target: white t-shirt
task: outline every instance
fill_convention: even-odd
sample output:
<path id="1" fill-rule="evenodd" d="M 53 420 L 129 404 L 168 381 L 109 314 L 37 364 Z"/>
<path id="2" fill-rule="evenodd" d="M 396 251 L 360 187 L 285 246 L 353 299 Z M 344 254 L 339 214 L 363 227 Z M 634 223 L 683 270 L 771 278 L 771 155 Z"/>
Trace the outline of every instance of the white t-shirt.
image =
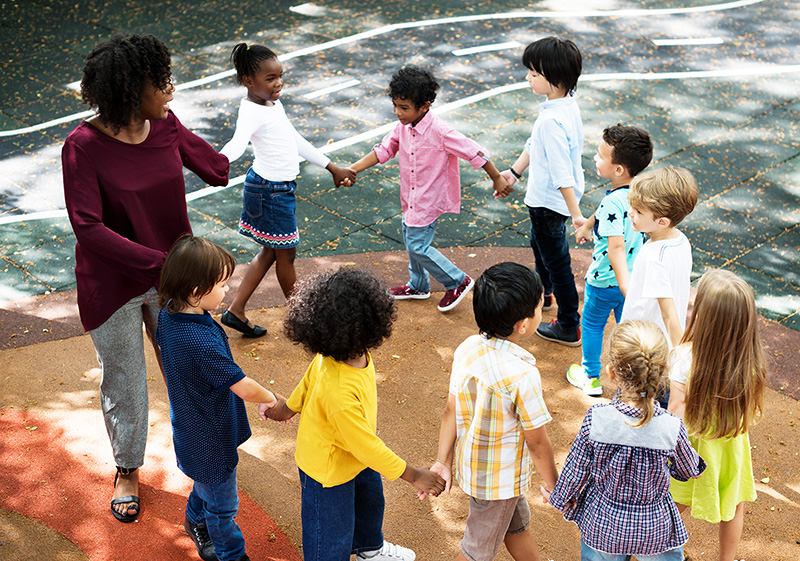
<path id="1" fill-rule="evenodd" d="M 658 298 L 672 298 L 681 327 L 685 328 L 690 292 L 690 276 L 692 268 L 691 246 L 685 235 L 678 230 L 678 237 L 672 239 L 646 242 L 642 247 L 633 265 L 629 286 L 622 313 L 621 321 L 637 319 L 653 321 L 663 330 L 671 349 L 672 344 L 661 314 Z"/>
<path id="2" fill-rule="evenodd" d="M 670 356 L 670 365 L 669 374 L 670 380 L 681 384 L 686 385 L 688 381 L 692 358 L 691 348 L 691 344 L 682 344 L 674 349 Z"/>
<path id="3" fill-rule="evenodd" d="M 245 99 L 241 100 L 236 128 L 233 137 L 220 151 L 231 162 L 239 158 L 244 152 L 249 142 L 252 142 L 255 157 L 252 166 L 253 170 L 264 179 L 272 181 L 293 181 L 299 173 L 299 163 L 302 158 L 313 164 L 325 168 L 331 160 L 312 145 L 297 132 L 288 119 L 280 100 L 276 100 L 273 105 L 261 105 Z"/>

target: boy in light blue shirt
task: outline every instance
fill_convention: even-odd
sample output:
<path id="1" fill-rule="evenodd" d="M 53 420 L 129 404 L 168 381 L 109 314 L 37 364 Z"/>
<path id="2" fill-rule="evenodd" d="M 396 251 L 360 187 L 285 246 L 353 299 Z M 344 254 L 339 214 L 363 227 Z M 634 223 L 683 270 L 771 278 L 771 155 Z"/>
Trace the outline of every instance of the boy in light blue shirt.
<path id="1" fill-rule="evenodd" d="M 573 227 L 578 228 L 586 221 L 579 210 L 579 201 L 584 191 L 584 179 L 581 164 L 581 155 L 584 139 L 581 117 L 574 93 L 582 67 L 581 53 L 573 42 L 555 37 L 547 37 L 526 46 L 522 61 L 528 71 L 527 80 L 535 94 L 548 97 L 540 106 L 540 112 L 534 124 L 531 136 L 514 164 L 502 174 L 512 186 L 526 168 L 530 167 L 525 203 L 528 207 L 531 221 L 531 244 L 534 254 L 536 269 L 542 280 L 545 291 L 544 310 L 551 309 L 554 294 L 558 305 L 556 320 L 547 325 L 541 325 L 536 332 L 542 338 L 569 346 L 579 346 L 581 342 L 579 301 L 573 273 L 566 232 L 566 222 L 571 216 Z"/>
<path id="2" fill-rule="evenodd" d="M 569 366 L 566 377 L 569 382 L 591 396 L 602 396 L 602 386 L 600 380 L 601 365 L 600 360 L 604 332 L 610 311 L 614 312 L 618 324 L 620 320 L 633 263 L 645 239 L 644 234 L 635 231 L 629 214 L 631 208 L 628 199 L 629 185 L 632 179 L 649 165 L 653 152 L 653 145 L 648 132 L 640 128 L 618 124 L 605 129 L 594 158 L 598 175 L 611 182 L 611 188 L 601 202 L 596 212 L 576 233 L 578 244 L 594 237 L 592 261 L 587 271 L 582 322 L 582 363 Z"/>

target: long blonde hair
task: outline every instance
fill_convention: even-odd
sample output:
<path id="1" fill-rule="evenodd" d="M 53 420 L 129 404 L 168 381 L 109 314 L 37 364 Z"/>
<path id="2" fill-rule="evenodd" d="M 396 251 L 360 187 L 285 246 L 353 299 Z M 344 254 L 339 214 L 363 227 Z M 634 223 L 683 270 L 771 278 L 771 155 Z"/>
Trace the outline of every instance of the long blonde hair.
<path id="1" fill-rule="evenodd" d="M 743 280 L 729 271 L 713 270 L 704 274 L 700 279 L 692 314 L 681 342 L 691 344 L 692 356 L 686 391 L 685 423 L 690 432 L 708 439 L 734 437 L 747 431 L 751 423 L 763 414 L 763 398 L 767 375 L 764 353 L 758 331 L 757 312 L 752 288 Z"/>
<path id="2" fill-rule="evenodd" d="M 654 416 L 654 401 L 659 390 L 666 385 L 669 354 L 668 344 L 662 330 L 654 322 L 637 320 L 627 320 L 618 325 L 610 335 L 607 353 L 609 367 L 617 378 L 622 399 L 636 404 L 644 413 L 642 418 L 633 427 L 645 426 Z"/>

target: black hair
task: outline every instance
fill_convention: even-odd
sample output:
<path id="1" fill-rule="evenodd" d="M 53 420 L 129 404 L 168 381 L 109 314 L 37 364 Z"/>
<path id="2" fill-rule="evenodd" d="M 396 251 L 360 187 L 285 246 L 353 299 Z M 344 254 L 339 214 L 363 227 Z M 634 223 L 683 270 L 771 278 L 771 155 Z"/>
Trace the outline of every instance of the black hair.
<path id="1" fill-rule="evenodd" d="M 284 323 L 285 332 L 289 339 L 306 347 L 309 351 L 331 357 L 339 362 L 358 357 L 370 349 L 379 347 L 391 333 L 396 314 L 396 303 L 386 288 L 371 272 L 343 267 L 338 270 L 319 273 L 299 280 L 288 302 L 289 310 Z"/>
<path id="2" fill-rule="evenodd" d="M 223 247 L 207 239 L 186 234 L 175 242 L 167 255 L 162 268 L 159 287 L 159 306 L 170 311 L 179 311 L 191 305 L 189 301 L 190 297 L 200 297 L 210 292 L 216 284 L 231 277 L 236 265 L 235 258 Z"/>
<path id="3" fill-rule="evenodd" d="M 258 71 L 262 62 L 267 60 L 278 59 L 277 55 L 270 49 L 264 46 L 254 44 L 249 46 L 245 43 L 239 43 L 233 49 L 231 53 L 230 59 L 237 73 L 237 84 L 244 85 L 244 77 L 249 76 L 254 76 Z"/>
<path id="4" fill-rule="evenodd" d="M 404 99 L 413 102 L 417 109 L 421 108 L 428 101 L 432 102 L 435 101 L 439 85 L 432 73 L 420 67 L 413 65 L 406 65 L 395 72 L 390 81 L 387 91 L 388 96 L 392 99 Z"/>
<path id="5" fill-rule="evenodd" d="M 582 71 L 582 56 L 576 44 L 572 40 L 551 36 L 536 41 L 528 45 L 523 53 L 522 62 L 525 67 L 544 76 L 549 83 L 557 87 L 563 87 L 568 92 L 576 90 L 578 79 Z"/>
<path id="6" fill-rule="evenodd" d="M 612 148 L 612 163 L 624 166 L 631 177 L 636 176 L 648 166 L 652 159 L 653 153 L 653 144 L 648 132 L 642 128 L 619 124 L 606 128 L 603 132 L 603 141 Z"/>
<path id="7" fill-rule="evenodd" d="M 116 134 L 124 127 L 128 125 L 141 109 L 141 101 L 145 88 L 149 85 L 159 90 L 166 90 L 171 83 L 170 54 L 165 44 L 153 35 L 127 35 L 118 34 L 98 44 L 87 57 L 81 81 L 81 93 L 83 102 L 98 110 L 98 119 Z"/>
<path id="8" fill-rule="evenodd" d="M 515 324 L 521 320 L 535 316 L 537 308 L 542 301 L 544 287 L 537 273 L 525 266 L 512 262 L 502 262 L 487 269 L 476 282 L 473 297 L 473 310 L 480 332 L 487 337 L 496 337 L 505 338 L 512 334 Z"/>

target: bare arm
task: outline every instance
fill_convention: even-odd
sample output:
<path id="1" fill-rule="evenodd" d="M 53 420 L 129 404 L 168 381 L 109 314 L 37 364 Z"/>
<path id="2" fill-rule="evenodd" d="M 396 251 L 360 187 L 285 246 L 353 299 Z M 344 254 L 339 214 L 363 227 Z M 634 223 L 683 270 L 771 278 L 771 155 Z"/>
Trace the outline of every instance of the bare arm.
<path id="1" fill-rule="evenodd" d="M 586 221 L 583 225 L 576 229 L 576 233 L 575 234 L 577 243 L 581 245 L 587 242 L 592 240 L 593 234 L 592 234 L 595 222 L 595 213 L 593 213 Z"/>
<path id="2" fill-rule="evenodd" d="M 667 329 L 668 334 L 673 347 L 678 346 L 683 335 L 683 329 L 678 318 L 675 306 L 674 299 L 670 298 L 657 298 L 663 321 Z"/>
<path id="3" fill-rule="evenodd" d="M 491 161 L 487 160 L 482 168 L 486 171 L 493 183 L 494 193 L 494 197 L 499 198 L 505 197 L 512 193 L 513 189 L 506 179 L 499 172 Z"/>
<path id="4" fill-rule="evenodd" d="M 615 275 L 620 291 L 626 297 L 629 283 L 629 273 L 627 263 L 624 236 L 610 236 L 608 239 L 608 254 L 610 263 Z"/>
<path id="5" fill-rule="evenodd" d="M 675 381 L 670 381 L 670 396 L 668 406 L 668 411 L 673 414 L 683 419 L 685 413 L 686 385 Z"/>
<path id="6" fill-rule="evenodd" d="M 274 405 L 277 401 L 276 396 L 271 392 L 249 377 L 245 378 L 230 386 L 230 390 L 245 401 L 259 403 L 268 403 Z"/>
<path id="7" fill-rule="evenodd" d="M 586 219 L 582 216 L 577 199 L 575 195 L 574 187 L 559 188 L 572 218 L 573 227 L 577 229 L 585 223 Z"/>
<path id="8" fill-rule="evenodd" d="M 524 431 L 525 441 L 533 460 L 535 468 L 541 475 L 545 482 L 545 488 L 548 492 L 552 491 L 558 478 L 558 472 L 555 464 L 552 444 L 547 434 L 545 426 L 538 428 Z"/>
<path id="9" fill-rule="evenodd" d="M 370 150 L 370 152 L 353 164 L 350 168 L 353 172 L 358 173 L 367 169 L 379 163 L 377 155 L 374 150 Z"/>
<path id="10" fill-rule="evenodd" d="M 530 158 L 528 153 L 523 149 L 520 155 L 511 167 L 513 168 L 516 173 L 521 175 L 530 165 Z M 517 179 L 511 172 L 510 170 L 506 170 L 500 173 L 510 186 L 513 187 Z"/>

